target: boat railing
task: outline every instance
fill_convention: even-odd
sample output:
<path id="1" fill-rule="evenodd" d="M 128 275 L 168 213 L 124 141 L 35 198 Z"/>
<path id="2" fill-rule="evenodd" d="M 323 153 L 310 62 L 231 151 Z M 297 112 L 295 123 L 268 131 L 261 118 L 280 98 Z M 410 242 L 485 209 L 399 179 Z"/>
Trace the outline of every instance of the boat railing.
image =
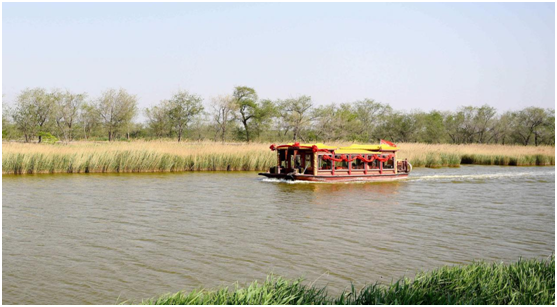
<path id="1" fill-rule="evenodd" d="M 410 170 L 409 162 L 408 162 L 406 158 L 405 160 L 401 161 L 397 161 L 397 171 L 400 172 L 409 172 Z"/>

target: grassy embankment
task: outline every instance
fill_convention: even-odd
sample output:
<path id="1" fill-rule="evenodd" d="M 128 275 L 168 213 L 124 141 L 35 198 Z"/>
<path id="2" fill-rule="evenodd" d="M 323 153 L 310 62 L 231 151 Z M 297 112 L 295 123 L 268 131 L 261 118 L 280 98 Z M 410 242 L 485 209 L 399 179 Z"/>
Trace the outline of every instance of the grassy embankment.
<path id="1" fill-rule="evenodd" d="M 2 143 L 2 174 L 63 173 L 134 172 L 145 172 L 242 170 L 265 170 L 276 162 L 275 153 L 269 150 L 269 144 L 225 144 L 210 142 L 195 143 L 191 142 L 149 141 L 136 141 L 132 142 L 77 142 L 66 145 L 62 144 L 43 144 Z M 468 145 L 452 145 L 446 144 L 434 145 L 409 143 L 400 145 L 399 159 L 407 158 L 416 167 L 457 167 L 461 164 L 508 165 L 555 165 L 555 146 L 513 146 L 472 144 Z M 350 144 L 335 144 L 342 146 Z"/>
<path id="2" fill-rule="evenodd" d="M 143 301 L 144 304 L 203 304 L 210 305 L 233 304 L 241 305 L 256 304 L 336 304 L 340 305 L 399 304 L 498 304 L 502 305 L 513 304 L 531 305 L 536 304 L 555 305 L 555 256 L 544 260 L 520 260 L 513 264 L 475 262 L 469 265 L 454 267 L 444 267 L 428 272 L 417 274 L 414 279 L 405 278 L 386 285 L 375 284 L 366 286 L 359 290 L 352 287 L 338 296 L 332 297 L 327 295 L 325 288 L 303 285 L 300 280 L 291 281 L 271 276 L 263 283 L 254 282 L 247 287 L 242 288 L 236 285 L 234 289 L 223 288 L 218 290 L 197 290 L 189 293 L 179 292 Z"/>

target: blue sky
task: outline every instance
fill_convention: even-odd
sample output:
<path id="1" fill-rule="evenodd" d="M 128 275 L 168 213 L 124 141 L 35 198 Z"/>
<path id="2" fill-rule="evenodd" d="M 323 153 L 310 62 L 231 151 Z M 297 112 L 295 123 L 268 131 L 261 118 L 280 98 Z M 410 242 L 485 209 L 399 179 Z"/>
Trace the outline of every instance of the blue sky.
<path id="1" fill-rule="evenodd" d="M 490 104 L 501 110 L 514 110 L 533 105 L 546 108 L 555 107 L 555 3 L 335 3 L 62 3 L 2 3 L 2 68 L 4 101 L 10 103 L 19 91 L 27 87 L 65 88 L 78 92 L 87 92 L 92 99 L 109 87 L 121 87 L 138 96 L 140 107 L 150 106 L 182 89 L 201 95 L 208 105 L 211 97 L 231 93 L 234 86 L 244 85 L 255 88 L 261 98 L 278 99 L 304 94 L 311 96 L 316 104 L 348 102 L 366 98 L 388 103 L 396 109 L 455 110 L 458 106 Z"/>

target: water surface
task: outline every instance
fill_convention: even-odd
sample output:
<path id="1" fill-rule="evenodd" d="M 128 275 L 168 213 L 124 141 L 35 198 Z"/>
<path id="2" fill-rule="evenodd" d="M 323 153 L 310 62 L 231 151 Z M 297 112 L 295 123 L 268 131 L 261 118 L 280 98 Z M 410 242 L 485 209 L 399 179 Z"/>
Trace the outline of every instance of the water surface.
<path id="1" fill-rule="evenodd" d="M 255 173 L 96 174 L 3 176 L 2 201 L 3 304 L 110 304 L 128 300 L 136 301 L 168 292 L 241 283 L 264 278 L 270 272 L 291 278 L 303 276 L 319 285 L 327 285 L 331 293 L 339 292 L 354 282 L 357 286 L 376 281 L 388 281 L 447 264 L 466 264 L 477 258 L 492 261 L 514 261 L 521 257 L 546 257 L 555 251 L 555 167 L 504 167 L 465 166 L 455 169 L 416 169 L 408 180 L 385 183 L 288 183 L 258 178 Z"/>

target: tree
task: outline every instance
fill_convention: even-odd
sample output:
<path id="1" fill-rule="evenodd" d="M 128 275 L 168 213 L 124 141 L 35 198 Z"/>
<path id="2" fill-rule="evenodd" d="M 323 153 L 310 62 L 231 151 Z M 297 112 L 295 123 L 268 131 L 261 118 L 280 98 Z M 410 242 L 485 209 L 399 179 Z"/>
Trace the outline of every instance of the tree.
<path id="1" fill-rule="evenodd" d="M 276 115 L 277 111 L 277 107 L 274 102 L 268 99 L 264 99 L 260 101 L 256 104 L 255 115 L 252 122 L 252 130 L 255 131 L 257 137 L 259 138 L 262 132 L 270 128 L 272 122 L 272 118 Z"/>
<path id="2" fill-rule="evenodd" d="M 446 132 L 445 128 L 443 124 L 443 114 L 439 111 L 434 110 L 428 113 L 417 113 L 414 115 L 418 117 L 419 126 L 423 129 L 420 130 L 421 134 L 417 140 L 417 141 L 421 142 L 438 144 L 446 142 Z"/>
<path id="3" fill-rule="evenodd" d="M 492 136 L 490 140 L 497 144 L 500 143 L 504 145 L 509 142 L 512 142 L 512 138 L 511 138 L 513 126 L 514 118 L 517 115 L 513 112 L 508 111 L 498 117 L 495 121 L 492 132 Z"/>
<path id="4" fill-rule="evenodd" d="M 234 118 L 236 109 L 236 105 L 233 97 L 229 95 L 219 96 L 212 99 L 213 116 L 213 120 L 215 125 L 215 142 L 219 138 L 224 144 L 226 136 L 227 129 Z"/>
<path id="5" fill-rule="evenodd" d="M 166 136 L 170 136 L 172 128 L 169 116 L 169 103 L 167 100 L 163 100 L 159 105 L 154 106 L 150 108 L 145 108 L 145 114 L 147 118 L 147 124 L 150 129 L 156 137 L 160 138 Z"/>
<path id="6" fill-rule="evenodd" d="M 484 105 L 480 107 L 475 109 L 475 114 L 474 119 L 477 137 L 477 143 L 485 143 L 488 139 L 488 135 L 493 129 L 494 124 L 493 119 L 496 114 L 496 109 L 487 105 Z"/>
<path id="7" fill-rule="evenodd" d="M 203 111 L 202 98 L 196 95 L 190 94 L 186 91 L 178 91 L 168 102 L 168 115 L 172 126 L 176 129 L 179 143 L 181 141 L 183 133 L 195 116 L 199 114 Z"/>
<path id="8" fill-rule="evenodd" d="M 388 137 L 391 141 L 396 142 L 408 142 L 415 141 L 415 133 L 419 130 L 417 118 L 414 114 L 410 114 L 401 112 L 393 112 L 387 116 L 384 124 L 380 128 L 381 133 L 380 138 Z"/>
<path id="9" fill-rule="evenodd" d="M 293 137 L 294 141 L 297 141 L 299 136 L 303 139 L 301 135 L 301 131 L 311 123 L 312 117 L 310 116 L 311 112 L 311 108 L 313 107 L 312 101 L 310 96 L 303 95 L 296 98 L 287 99 L 278 103 L 284 115 L 284 122 L 288 129 L 293 131 Z"/>
<path id="10" fill-rule="evenodd" d="M 256 116 L 258 107 L 257 102 L 258 98 L 255 89 L 243 86 L 239 86 L 234 89 L 233 98 L 235 103 L 238 110 L 239 115 L 237 117 L 243 126 L 246 140 L 249 144 L 250 140 L 250 129 L 249 125 L 255 116 Z"/>
<path id="11" fill-rule="evenodd" d="M 335 117 L 336 107 L 332 104 L 323 106 L 316 107 L 313 111 L 313 117 L 315 121 L 314 125 L 315 129 L 315 134 L 317 138 L 323 140 L 324 142 L 328 142 L 332 140 L 336 137 L 336 129 L 335 127 L 336 123 L 336 119 Z M 289 129 L 288 122 L 286 119 L 284 126 Z"/>
<path id="12" fill-rule="evenodd" d="M 534 143 L 537 147 L 539 144 L 539 139 L 540 133 L 544 126 L 551 125 L 552 121 L 554 127 L 554 115 L 551 121 L 551 114 L 544 109 L 536 107 L 530 107 L 522 110 L 517 113 L 515 120 L 515 125 L 514 134 L 516 135 L 523 145 L 527 145 L 531 142 L 531 137 L 534 136 Z"/>
<path id="13" fill-rule="evenodd" d="M 348 139 L 353 140 L 358 139 L 362 139 L 360 134 L 361 128 L 356 109 L 352 103 L 343 103 L 338 106 L 334 104 L 318 107 L 313 110 L 313 117 L 315 124 L 315 135 L 327 141 L 333 140 Z"/>
<path id="14" fill-rule="evenodd" d="M 96 109 L 94 105 L 87 103 L 82 103 L 78 118 L 78 124 L 80 125 L 83 132 L 83 137 L 87 140 L 98 127 L 100 124 L 100 116 Z"/>
<path id="15" fill-rule="evenodd" d="M 392 112 L 392 108 L 388 105 L 377 102 L 371 99 L 366 99 L 354 102 L 355 108 L 355 112 L 358 123 L 357 133 L 362 141 L 371 142 L 377 139 L 377 128 L 384 124 L 386 117 Z"/>
<path id="16" fill-rule="evenodd" d="M 117 133 L 124 127 L 127 127 L 136 115 L 138 110 L 137 105 L 137 99 L 135 95 L 128 94 L 126 90 L 121 88 L 120 90 L 109 89 L 102 93 L 96 104 L 95 108 L 99 115 L 103 125 L 108 135 L 108 140 L 112 141 Z"/>
<path id="17" fill-rule="evenodd" d="M 553 145 L 555 144 L 555 109 L 546 109 L 546 118 L 542 126 L 535 130 L 535 139 L 536 144 L 540 144 Z"/>
<path id="18" fill-rule="evenodd" d="M 38 142 L 42 142 L 42 136 L 37 133 L 43 131 L 52 110 L 52 96 L 45 89 L 39 88 L 34 88 L 32 89 L 24 89 L 16 99 L 16 105 L 13 114 L 13 119 L 18 129 L 23 133 L 26 142 L 29 142 L 32 137 L 38 135 Z"/>
<path id="19" fill-rule="evenodd" d="M 17 131 L 15 125 L 12 121 L 11 119 L 13 111 L 9 105 L 5 103 L 2 106 L 2 139 L 4 140 L 11 139 L 15 137 Z"/>
<path id="20" fill-rule="evenodd" d="M 84 102 L 86 94 L 78 94 L 72 93 L 66 90 L 65 92 L 57 91 L 53 92 L 53 110 L 52 114 L 57 127 L 61 134 L 63 135 L 65 142 L 72 141 L 73 137 L 73 130 L 75 122 L 78 120 L 79 113 Z"/>

